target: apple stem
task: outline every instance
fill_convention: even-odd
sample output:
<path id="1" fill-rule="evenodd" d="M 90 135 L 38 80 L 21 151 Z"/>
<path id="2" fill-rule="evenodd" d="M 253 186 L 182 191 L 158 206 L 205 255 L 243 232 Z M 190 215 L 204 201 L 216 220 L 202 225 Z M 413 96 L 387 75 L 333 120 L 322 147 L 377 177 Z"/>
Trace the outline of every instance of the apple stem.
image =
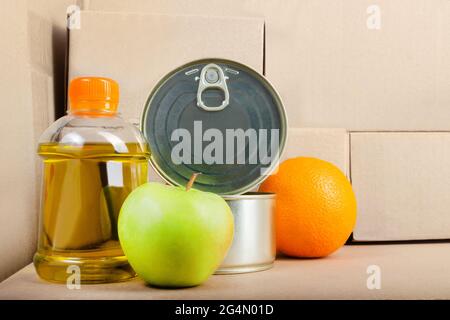
<path id="1" fill-rule="evenodd" d="M 195 172 L 197 173 L 193 173 L 188 182 L 186 186 L 186 191 L 189 191 L 192 187 L 197 177 L 197 176 L 201 174 L 200 172 Z"/>

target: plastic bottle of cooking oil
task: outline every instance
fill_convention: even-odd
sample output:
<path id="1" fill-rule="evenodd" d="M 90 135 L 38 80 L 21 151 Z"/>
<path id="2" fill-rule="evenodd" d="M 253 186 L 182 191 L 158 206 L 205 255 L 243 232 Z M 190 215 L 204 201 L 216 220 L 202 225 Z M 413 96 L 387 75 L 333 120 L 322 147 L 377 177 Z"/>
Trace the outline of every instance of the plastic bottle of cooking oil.
<path id="1" fill-rule="evenodd" d="M 68 114 L 58 120 L 46 130 L 40 139 L 38 153 L 43 160 L 43 177 L 38 250 L 34 258 L 34 264 L 40 277 L 53 282 L 64 282 L 79 279 L 81 283 L 97 283 L 121 281 L 134 277 L 135 273 L 129 265 L 119 244 L 117 230 L 117 221 L 122 202 L 132 190 L 147 181 L 149 150 L 146 141 L 137 129 L 120 118 L 117 114 L 119 92 L 118 85 L 115 81 L 106 78 L 85 77 L 73 79 L 69 88 L 70 108 Z"/>

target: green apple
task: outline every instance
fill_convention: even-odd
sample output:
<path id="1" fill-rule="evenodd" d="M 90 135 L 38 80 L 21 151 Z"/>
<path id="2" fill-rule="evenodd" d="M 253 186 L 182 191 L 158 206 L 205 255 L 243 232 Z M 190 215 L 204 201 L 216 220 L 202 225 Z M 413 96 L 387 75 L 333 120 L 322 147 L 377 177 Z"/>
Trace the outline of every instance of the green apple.
<path id="1" fill-rule="evenodd" d="M 120 243 L 129 262 L 138 275 L 150 285 L 165 287 L 182 287 L 195 286 L 204 282 L 219 266 L 225 257 L 232 242 L 234 230 L 233 216 L 229 207 L 223 198 L 215 194 L 201 191 L 190 188 L 196 176 L 194 176 L 186 188 L 173 186 L 169 186 L 158 183 L 147 183 L 133 190 L 123 204 L 120 212 L 118 224 L 118 231 Z"/>

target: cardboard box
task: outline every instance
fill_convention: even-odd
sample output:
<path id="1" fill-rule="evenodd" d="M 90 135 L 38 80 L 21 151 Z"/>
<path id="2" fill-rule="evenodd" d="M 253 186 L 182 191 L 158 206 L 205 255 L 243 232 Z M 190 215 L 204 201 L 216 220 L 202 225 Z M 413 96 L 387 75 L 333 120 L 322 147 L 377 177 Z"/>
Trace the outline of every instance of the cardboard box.
<path id="1" fill-rule="evenodd" d="M 450 130 L 450 58 L 450 22 L 450 2 L 437 0 L 382 0 L 374 2 L 369 0 L 346 0 L 334 1 L 322 0 L 318 1 L 290 1 L 274 13 L 278 18 L 267 19 L 266 73 L 280 91 L 286 105 L 293 126 L 320 127 L 341 127 L 351 130 L 365 131 L 372 130 Z M 380 17 L 379 30 L 376 22 L 378 13 Z"/>
<path id="2" fill-rule="evenodd" d="M 36 134 L 39 136 L 49 123 L 65 114 L 65 89 L 66 71 L 65 67 L 67 48 L 67 13 L 69 8 L 76 4 L 77 0 L 28 0 L 28 33 L 30 57 L 31 62 L 30 66 L 35 73 L 39 73 L 39 76 L 32 78 L 34 90 L 34 95 L 38 98 L 33 98 L 33 103 L 47 104 L 48 112 L 50 116 L 41 126 L 36 128 Z"/>
<path id="3" fill-rule="evenodd" d="M 252 0 L 194 0 L 187 2 L 176 0 L 138 0 L 127 2 L 119 0 L 84 0 L 84 8 L 91 10 L 157 12 L 168 14 L 192 14 L 262 16 L 266 23 L 266 75 L 279 91 L 284 101 L 292 127 L 337 127 L 360 131 L 375 130 L 450 130 L 450 58 L 450 2 L 439 0 L 341 0 L 334 1 L 324 0 L 309 1 L 287 0 L 273 0 L 256 2 Z"/>
<path id="4" fill-rule="evenodd" d="M 226 18 L 194 16 L 156 15 L 128 13 L 81 12 L 81 29 L 70 30 L 69 73 L 69 79 L 84 75 L 93 75 L 111 77 L 119 82 L 121 94 L 120 111 L 123 117 L 134 123 L 139 123 L 144 105 L 151 91 L 161 78 L 176 68 L 186 63 L 203 58 L 224 58 L 237 61 L 250 66 L 260 72 L 263 72 L 263 20 L 251 18 Z"/>
<path id="5" fill-rule="evenodd" d="M 355 241 L 417 240 L 426 239 L 450 239 L 450 132 L 435 132 L 399 133 L 387 132 L 385 133 L 351 133 L 351 177 L 358 203 L 358 217 L 353 236 Z"/>
<path id="6" fill-rule="evenodd" d="M 36 248 L 37 227 L 40 192 L 40 165 L 36 153 L 37 141 L 41 133 L 54 119 L 55 84 L 53 79 L 62 75 L 54 65 L 58 60 L 54 51 L 61 53 L 60 47 L 66 48 L 65 38 L 57 36 L 65 33 L 65 17 L 66 5 L 73 2 L 66 0 L 2 0 L 0 4 L 0 29 L 2 33 L 0 40 L 0 84 L 0 95 L 2 99 L 0 110 L 3 117 L 0 134 L 3 138 L 0 148 L 0 152 L 3 156 L 0 171 L 1 180 L 0 187 L 0 223 L 1 227 L 0 238 L 0 250 L 2 257 L 0 264 L 0 281 L 30 262 Z"/>
<path id="7" fill-rule="evenodd" d="M 345 129 L 295 128 L 290 128 L 288 131 L 288 138 L 286 147 L 281 160 L 300 156 L 309 157 L 313 157 L 328 161 L 334 164 L 339 168 L 347 175 L 349 170 L 349 134 Z"/>
<path id="8" fill-rule="evenodd" d="M 0 1 L 0 29 L 2 33 L 0 40 L 0 84 L 0 95 L 2 99 L 0 110 L 3 116 L 0 132 L 2 139 L 0 146 L 0 151 L 2 158 L 0 169 L 1 182 L 0 187 L 0 224 L 2 228 L 0 235 L 0 251 L 2 255 L 0 262 L 0 281 L 6 277 L 28 263 L 35 248 L 36 216 L 34 149 L 32 142 L 33 132 L 33 115 L 30 109 L 31 101 L 31 80 L 28 67 L 27 12 L 26 1 Z"/>

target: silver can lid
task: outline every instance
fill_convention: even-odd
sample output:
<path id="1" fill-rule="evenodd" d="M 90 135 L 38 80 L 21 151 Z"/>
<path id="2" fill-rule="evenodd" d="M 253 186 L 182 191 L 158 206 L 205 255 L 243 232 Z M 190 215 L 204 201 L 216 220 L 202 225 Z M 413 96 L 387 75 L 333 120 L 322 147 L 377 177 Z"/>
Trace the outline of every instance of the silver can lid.
<path id="1" fill-rule="evenodd" d="M 173 185 L 186 185 L 193 172 L 200 172 L 193 188 L 223 195 L 241 194 L 251 190 L 265 179 L 277 165 L 286 142 L 287 130 L 286 114 L 279 96 L 273 87 L 262 75 L 250 68 L 237 62 L 220 59 L 206 59 L 189 63 L 169 73 L 155 86 L 146 103 L 141 120 L 141 129 L 149 144 L 151 153 L 151 163 L 162 178 Z"/>

